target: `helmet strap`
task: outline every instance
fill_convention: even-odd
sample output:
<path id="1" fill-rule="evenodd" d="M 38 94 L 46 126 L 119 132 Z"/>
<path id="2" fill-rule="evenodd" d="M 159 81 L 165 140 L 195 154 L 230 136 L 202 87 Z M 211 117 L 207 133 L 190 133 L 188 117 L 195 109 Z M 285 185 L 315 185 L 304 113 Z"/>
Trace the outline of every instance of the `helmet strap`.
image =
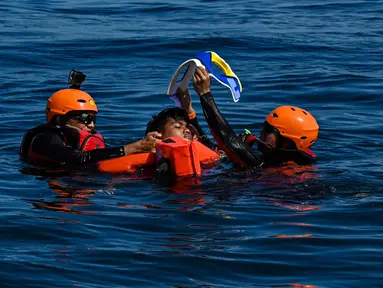
<path id="1" fill-rule="evenodd" d="M 255 142 L 262 145 L 269 150 L 272 151 L 279 152 L 277 151 L 284 152 L 295 152 L 299 151 L 298 149 L 294 148 L 290 149 L 286 148 L 283 148 L 282 145 L 283 138 L 278 138 L 277 145 L 276 147 L 272 147 L 272 146 L 263 141 L 256 137 Z"/>
<path id="2" fill-rule="evenodd" d="M 75 129 L 79 131 L 84 130 L 77 127 L 67 124 L 66 124 L 63 126 L 70 128 Z"/>

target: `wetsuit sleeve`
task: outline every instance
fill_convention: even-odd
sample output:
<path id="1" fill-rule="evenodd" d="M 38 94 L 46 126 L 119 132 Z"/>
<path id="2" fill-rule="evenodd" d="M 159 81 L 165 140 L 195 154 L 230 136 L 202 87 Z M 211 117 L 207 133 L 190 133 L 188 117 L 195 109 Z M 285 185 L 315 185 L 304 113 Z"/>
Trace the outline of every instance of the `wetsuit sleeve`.
<path id="1" fill-rule="evenodd" d="M 209 138 L 203 130 L 199 123 L 197 119 L 197 117 L 194 118 L 190 120 L 190 122 L 191 123 L 198 133 L 198 140 L 203 144 L 209 148 L 213 150 L 217 148 L 217 145 L 209 139 Z"/>
<path id="2" fill-rule="evenodd" d="M 45 133 L 37 136 L 33 142 L 32 147 L 32 151 L 42 156 L 57 162 L 61 163 L 61 165 L 75 165 L 94 164 L 102 160 L 124 156 L 124 150 L 123 146 L 114 148 L 97 149 L 85 152 L 79 150 L 75 150 L 69 146 L 66 145 L 60 135 L 56 133 Z"/>
<path id="3" fill-rule="evenodd" d="M 254 166 L 258 166 L 262 165 L 262 159 L 252 151 L 251 147 L 239 140 L 230 125 L 222 115 L 217 106 L 213 97 L 210 92 L 200 96 L 200 99 L 205 118 L 209 126 L 210 130 L 220 149 L 222 149 L 233 162 L 238 165 L 245 167 Z"/>

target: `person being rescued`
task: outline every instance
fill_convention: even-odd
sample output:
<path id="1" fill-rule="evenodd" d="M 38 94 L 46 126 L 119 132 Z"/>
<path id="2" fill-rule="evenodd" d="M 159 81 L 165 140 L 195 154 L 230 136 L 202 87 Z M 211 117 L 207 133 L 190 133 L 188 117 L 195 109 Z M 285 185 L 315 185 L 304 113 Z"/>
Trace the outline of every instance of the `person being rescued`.
<path id="1" fill-rule="evenodd" d="M 47 123 L 33 128 L 26 132 L 20 146 L 20 155 L 21 159 L 35 166 L 51 168 L 76 168 L 95 164 L 102 160 L 125 156 L 132 154 L 154 151 L 155 144 L 161 140 L 161 135 L 155 131 L 148 133 L 142 140 L 119 147 L 105 147 L 104 138 L 95 129 L 96 116 L 98 109 L 94 100 L 89 94 L 84 91 L 80 90 L 80 86 L 85 79 L 85 74 L 72 70 L 69 77 L 70 88 L 57 91 L 49 98 L 46 107 L 46 115 Z"/>
<path id="2" fill-rule="evenodd" d="M 217 106 L 210 90 L 210 75 L 206 69 L 198 67 L 193 76 L 193 81 L 194 89 L 199 96 L 205 118 L 212 134 L 218 145 L 219 149 L 223 150 L 230 159 L 238 166 L 243 168 L 256 167 L 266 167 L 275 166 L 289 162 L 293 162 L 299 165 L 306 165 L 316 161 L 316 155 L 310 149 L 317 139 L 319 131 L 319 127 L 315 118 L 307 111 L 301 108 L 293 106 L 281 106 L 276 108 L 266 116 L 265 122 L 259 138 L 249 133 L 249 131 L 243 135 L 236 135 L 234 131 L 230 125 L 220 112 Z M 186 89 L 180 97 L 182 106 L 189 114 L 195 113 L 191 103 L 189 92 Z M 252 149 L 254 142 L 258 144 L 258 153 Z"/>
<path id="3" fill-rule="evenodd" d="M 167 108 L 156 115 L 148 122 L 145 133 L 159 132 L 164 140 L 156 145 L 157 151 L 156 155 L 158 159 L 156 169 L 154 175 L 155 182 L 169 185 L 180 176 L 193 176 L 202 174 L 202 168 L 212 167 L 220 160 L 221 154 L 215 149 L 216 145 L 207 137 L 197 120 L 195 111 L 190 110 L 186 111 L 185 109 L 177 107 Z M 180 92 L 179 96 L 184 95 Z"/>
<path id="4" fill-rule="evenodd" d="M 207 137 L 201 128 L 194 114 L 189 114 L 182 108 L 175 107 L 164 109 L 152 118 L 147 124 L 145 134 L 159 133 L 161 141 L 157 142 L 155 146 L 155 151 L 147 153 L 141 153 L 109 160 L 100 161 L 97 166 L 99 171 L 105 173 L 125 173 L 137 175 L 141 178 L 153 178 L 160 180 L 159 178 L 164 178 L 162 183 L 170 182 L 165 179 L 174 180 L 178 178 L 201 175 L 204 168 L 210 168 L 216 164 L 221 158 L 221 154 L 217 151 L 208 148 L 215 146 Z"/>

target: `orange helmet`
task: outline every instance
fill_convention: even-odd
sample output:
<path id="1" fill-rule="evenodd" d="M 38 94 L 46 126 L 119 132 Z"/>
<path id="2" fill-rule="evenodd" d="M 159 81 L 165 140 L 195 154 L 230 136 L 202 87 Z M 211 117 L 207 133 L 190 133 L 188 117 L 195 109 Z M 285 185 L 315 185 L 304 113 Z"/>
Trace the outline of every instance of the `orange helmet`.
<path id="1" fill-rule="evenodd" d="M 46 108 L 46 113 L 47 121 L 50 122 L 53 116 L 58 115 L 63 115 L 71 111 L 92 111 L 96 113 L 99 111 L 94 100 L 89 94 L 81 90 L 77 89 L 73 89 L 69 88 L 60 90 L 53 94 L 48 100 Z"/>
<path id="2" fill-rule="evenodd" d="M 293 140 L 298 150 L 304 151 L 311 147 L 315 142 L 318 136 L 319 131 L 319 127 L 314 117 L 308 112 L 298 107 L 290 106 L 280 106 L 271 112 L 266 118 L 266 122 L 278 130 L 281 136 Z"/>

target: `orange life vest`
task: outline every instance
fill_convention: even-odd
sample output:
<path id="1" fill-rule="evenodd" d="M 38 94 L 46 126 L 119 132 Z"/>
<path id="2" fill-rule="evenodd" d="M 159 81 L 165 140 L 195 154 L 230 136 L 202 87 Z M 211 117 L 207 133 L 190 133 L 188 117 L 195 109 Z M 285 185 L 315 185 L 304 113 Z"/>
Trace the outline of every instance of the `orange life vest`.
<path id="1" fill-rule="evenodd" d="M 98 164 L 98 168 L 100 172 L 109 173 L 135 173 L 139 167 L 148 167 L 146 166 L 156 167 L 157 163 L 163 158 L 165 158 L 170 162 L 171 170 L 176 177 L 180 177 L 194 175 L 199 175 L 202 173 L 202 169 L 214 165 L 219 160 L 221 155 L 205 146 L 197 140 L 193 141 L 188 141 L 178 137 L 170 137 L 156 144 L 156 153 L 140 153 L 112 159 L 100 161 Z"/>

